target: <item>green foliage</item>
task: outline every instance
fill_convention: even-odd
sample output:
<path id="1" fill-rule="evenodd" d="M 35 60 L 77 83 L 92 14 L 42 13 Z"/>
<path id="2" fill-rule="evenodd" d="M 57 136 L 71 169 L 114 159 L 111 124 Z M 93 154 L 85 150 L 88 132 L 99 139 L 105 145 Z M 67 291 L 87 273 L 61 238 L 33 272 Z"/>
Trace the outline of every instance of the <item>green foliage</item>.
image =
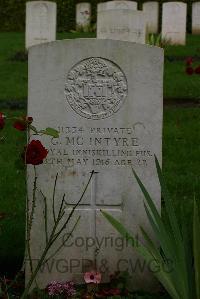
<path id="1" fill-rule="evenodd" d="M 26 0 L 0 0 L 0 30 L 3 31 L 20 31 L 24 30 L 25 22 L 25 4 Z"/>
<path id="2" fill-rule="evenodd" d="M 90 25 L 80 26 L 76 26 L 76 30 L 71 30 L 72 33 L 95 33 L 96 31 L 96 24 L 88 24 Z"/>
<path id="3" fill-rule="evenodd" d="M 161 34 L 155 35 L 157 34 L 149 34 L 147 39 L 146 42 L 147 44 L 163 48 L 167 48 L 165 47 L 170 44 L 170 41 L 164 38 L 162 38 Z"/>
<path id="4" fill-rule="evenodd" d="M 41 133 L 45 135 L 51 136 L 55 138 L 59 138 L 59 132 L 56 130 L 52 128 L 48 128 L 50 127 L 47 128 L 44 130 L 39 131 L 38 133 Z"/>
<path id="5" fill-rule="evenodd" d="M 0 31 L 24 31 L 25 25 L 25 16 L 26 0 L 0 0 Z M 74 28 L 75 24 L 75 5 L 74 0 L 58 0 L 56 1 L 52 1 L 57 3 L 57 27 L 59 31 L 66 31 L 72 28 Z"/>
<path id="6" fill-rule="evenodd" d="M 168 190 L 157 159 L 155 157 L 156 166 L 165 205 L 165 212 L 167 220 L 165 222 L 156 207 L 153 200 L 134 170 L 133 173 L 140 188 L 144 196 L 144 205 L 148 219 L 157 241 L 161 244 L 158 248 L 157 243 L 150 239 L 148 234 L 142 227 L 141 229 L 143 237 L 146 241 L 146 245 L 139 244 L 139 246 L 134 248 L 147 262 L 154 261 L 157 268 L 159 267 L 160 271 L 155 273 L 154 274 L 173 299 L 199 299 L 200 291 L 200 258 L 199 260 L 200 243 L 198 238 L 200 230 L 200 220 L 198 207 L 196 201 L 194 201 L 193 234 L 193 242 L 194 244 L 192 252 L 192 244 L 188 247 L 187 232 L 187 228 L 184 220 L 180 225 L 175 211 L 175 207 Z M 106 212 L 102 211 L 102 212 L 105 217 L 115 228 L 119 233 L 131 243 L 134 244 L 134 240 L 123 225 Z M 194 269 L 193 266 L 193 256 L 194 258 Z"/>

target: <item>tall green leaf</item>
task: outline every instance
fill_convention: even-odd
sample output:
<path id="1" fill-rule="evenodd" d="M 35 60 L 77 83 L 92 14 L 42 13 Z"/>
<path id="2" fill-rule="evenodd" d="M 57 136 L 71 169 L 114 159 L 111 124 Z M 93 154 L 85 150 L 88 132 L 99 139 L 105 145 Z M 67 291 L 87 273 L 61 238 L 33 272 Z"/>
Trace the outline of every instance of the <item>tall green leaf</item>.
<path id="1" fill-rule="evenodd" d="M 165 225 L 154 203 L 142 182 L 141 181 L 134 170 L 132 170 L 135 177 L 137 181 L 144 196 L 145 201 L 148 207 L 148 211 L 146 208 L 147 215 L 156 237 L 159 241 L 162 249 L 164 253 L 167 258 L 173 261 L 174 265 L 178 265 L 177 259 L 178 259 L 176 254 L 174 251 L 174 240 L 171 235 L 170 232 L 170 228 L 166 226 Z M 176 282 L 180 280 L 180 295 L 183 291 L 183 283 L 181 279 L 181 275 L 179 275 L 177 279 L 177 272 L 176 274 L 177 267 L 174 267 L 174 272 L 170 274 L 175 277 L 174 278 L 174 282 Z M 183 296 L 182 295 L 182 299 L 187 299 L 187 297 Z"/>
<path id="2" fill-rule="evenodd" d="M 177 299 L 182 299 L 179 295 L 174 287 L 172 282 L 170 278 L 170 273 L 166 272 L 162 266 L 162 262 L 160 258 L 160 256 L 159 249 L 156 250 L 155 246 L 153 246 L 154 249 L 151 248 L 151 250 L 149 249 L 145 246 L 140 243 L 139 242 L 139 246 L 135 246 L 133 245 L 136 241 L 121 223 L 112 216 L 106 212 L 105 211 L 101 211 L 101 212 L 104 216 L 119 233 L 127 240 L 140 255 L 144 258 L 147 263 L 151 263 L 153 259 L 157 265 L 158 266 L 160 266 L 160 271 L 156 272 L 155 275 L 171 296 L 172 298 Z M 152 247 L 152 242 L 151 245 Z"/>
<path id="3" fill-rule="evenodd" d="M 166 273 L 161 270 L 158 275 L 156 275 L 159 280 L 173 298 L 186 299 L 194 298 L 193 293 L 193 276 L 188 269 L 191 269 L 191 263 L 192 257 L 188 249 L 188 245 L 182 233 L 175 211 L 175 207 L 165 183 L 159 163 L 155 156 L 155 161 L 162 192 L 165 202 L 166 210 L 166 214 L 168 221 L 164 222 L 153 200 L 135 171 L 132 169 L 133 173 L 144 196 L 145 202 L 145 208 L 147 216 L 156 238 L 160 244 L 160 249 L 157 248 L 157 244 L 152 241 L 144 230 L 142 228 L 142 233 L 146 243 L 138 252 L 146 259 L 154 257 L 158 265 L 165 264 L 163 265 L 168 266 L 168 262 L 169 260 L 173 262 L 173 271 Z M 127 231 L 122 225 L 111 216 L 104 212 L 104 215 L 107 219 L 120 233 L 126 237 Z M 199 280 L 199 271 L 197 274 Z"/>
<path id="4" fill-rule="evenodd" d="M 165 205 L 167 214 L 169 221 L 170 226 L 172 230 L 171 238 L 175 239 L 174 240 L 174 254 L 176 257 L 177 265 L 179 274 L 177 278 L 180 282 L 180 289 L 182 289 L 184 298 L 191 298 L 189 281 L 190 279 L 190 275 L 187 270 L 187 261 L 185 248 L 183 238 L 182 236 L 180 227 L 175 212 L 174 205 L 170 195 L 163 176 L 162 173 L 157 157 L 155 155 L 155 161 L 159 180 L 163 197 L 165 201 Z"/>

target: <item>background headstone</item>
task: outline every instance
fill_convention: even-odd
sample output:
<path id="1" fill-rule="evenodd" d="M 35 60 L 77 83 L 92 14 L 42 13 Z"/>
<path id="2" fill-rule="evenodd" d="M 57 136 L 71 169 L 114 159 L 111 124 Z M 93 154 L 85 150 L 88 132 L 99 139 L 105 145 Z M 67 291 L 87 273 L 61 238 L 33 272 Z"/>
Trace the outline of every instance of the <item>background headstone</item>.
<path id="1" fill-rule="evenodd" d="M 166 39 L 170 40 L 171 44 L 176 44 L 185 45 L 186 37 L 186 20 L 187 8 L 187 4 L 182 2 L 169 2 L 167 3 L 163 3 L 162 25 L 162 38 L 166 38 Z"/>
<path id="2" fill-rule="evenodd" d="M 56 40 L 56 3 L 52 2 L 44 1 L 32 1 L 26 3 L 26 48 L 39 44 Z"/>
<path id="3" fill-rule="evenodd" d="M 192 34 L 200 34 L 200 2 L 196 2 L 192 4 Z"/>
<path id="4" fill-rule="evenodd" d="M 151 1 L 147 2 L 144 2 L 143 5 L 143 11 L 145 14 L 146 20 L 147 32 L 150 33 L 158 33 L 159 17 L 159 3 L 155 1 Z"/>
<path id="5" fill-rule="evenodd" d="M 36 169 L 38 190 L 41 189 L 47 200 L 49 214 L 50 228 L 53 224 L 52 211 L 52 197 L 55 178 L 58 172 L 58 180 L 55 199 L 56 216 L 64 193 L 67 201 L 65 212 L 67 217 L 74 205 L 80 197 L 92 171 L 96 172 L 91 183 L 69 226 L 67 226 L 63 236 L 57 240 L 57 247 L 63 245 L 64 236 L 68 235 L 78 216 L 82 216 L 77 228 L 63 249 L 44 265 L 38 275 L 37 280 L 39 287 L 44 287 L 52 280 L 64 281 L 72 279 L 79 283 L 83 282 L 83 272 L 96 268 L 102 273 L 104 282 L 108 279 L 108 275 L 116 270 L 123 271 L 127 270 L 133 278 L 134 287 L 148 288 L 152 282 L 152 276 L 146 270 L 150 265 L 144 266 L 145 271 L 134 271 L 134 266 L 138 261 L 139 257 L 125 241 L 122 245 L 122 240 L 116 232 L 100 213 L 100 209 L 106 210 L 119 220 L 135 235 L 140 231 L 140 224 L 149 231 L 149 225 L 143 203 L 143 196 L 138 185 L 133 177 L 131 167 L 132 165 L 155 200 L 156 207 L 160 207 L 160 189 L 154 159 L 154 153 L 162 161 L 163 50 L 161 48 L 121 41 L 93 39 L 78 39 L 72 40 L 58 41 L 33 47 L 29 51 L 29 81 L 28 114 L 34 118 L 34 124 L 37 128 L 52 127 L 60 131 L 60 139 L 50 139 L 46 137 L 41 137 L 42 143 L 50 151 L 46 161 Z M 33 261 L 37 260 L 40 256 L 45 243 L 45 235 L 44 231 L 45 223 L 43 213 L 44 204 L 41 193 L 38 191 L 34 218 L 31 235 L 31 252 Z M 32 167 L 28 167 L 28 192 L 30 199 L 32 193 L 33 171 Z M 26 279 L 30 276 L 30 270 L 27 264 Z M 90 241 L 87 248 L 88 237 Z"/>
<path id="6" fill-rule="evenodd" d="M 138 5 L 136 1 L 116 0 L 115 1 L 111 1 L 100 3 L 98 5 L 98 9 L 99 11 L 104 10 L 110 10 L 116 9 L 114 10 L 120 9 L 118 10 L 125 9 L 130 9 L 137 10 Z"/>
<path id="7" fill-rule="evenodd" d="M 115 8 L 111 9 L 111 8 L 107 9 L 107 4 L 101 3 L 98 5 L 97 20 L 97 38 L 102 39 L 110 39 L 128 41 L 144 44 L 146 39 L 146 23 L 145 14 L 141 11 L 133 9 L 128 8 L 119 8 L 115 9 Z M 117 0 L 113 2 L 118 2 Z"/>
<path id="8" fill-rule="evenodd" d="M 89 3 L 78 3 L 76 6 L 76 24 L 77 28 L 83 27 L 83 28 L 90 25 L 91 17 L 91 4 Z"/>

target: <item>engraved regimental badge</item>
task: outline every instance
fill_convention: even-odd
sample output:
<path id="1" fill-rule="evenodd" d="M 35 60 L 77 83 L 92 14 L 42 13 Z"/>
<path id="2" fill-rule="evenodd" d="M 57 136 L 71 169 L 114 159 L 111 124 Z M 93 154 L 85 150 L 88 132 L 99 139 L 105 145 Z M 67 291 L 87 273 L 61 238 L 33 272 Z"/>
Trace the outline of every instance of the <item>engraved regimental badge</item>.
<path id="1" fill-rule="evenodd" d="M 81 116 L 88 119 L 97 120 L 106 118 L 117 112 L 123 104 L 127 96 L 128 88 L 127 81 L 125 75 L 118 65 L 104 58 L 98 58 L 90 58 L 83 60 L 78 63 L 69 71 L 65 88 L 65 92 L 66 98 L 73 110 Z"/>

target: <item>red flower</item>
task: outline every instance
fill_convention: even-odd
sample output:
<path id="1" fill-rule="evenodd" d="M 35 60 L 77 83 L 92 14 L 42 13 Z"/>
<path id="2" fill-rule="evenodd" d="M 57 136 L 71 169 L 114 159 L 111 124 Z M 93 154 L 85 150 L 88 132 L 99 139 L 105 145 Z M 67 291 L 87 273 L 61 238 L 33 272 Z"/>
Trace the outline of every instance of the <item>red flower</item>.
<path id="1" fill-rule="evenodd" d="M 20 131 L 25 131 L 27 127 L 27 124 L 25 122 L 21 121 L 16 121 L 13 125 L 14 128 Z"/>
<path id="2" fill-rule="evenodd" d="M 196 75 L 197 74 L 200 74 L 200 66 L 198 66 L 195 70 Z"/>
<path id="3" fill-rule="evenodd" d="M 188 67 L 186 68 L 186 72 L 188 75 L 192 75 L 194 73 L 194 69 L 192 67 Z"/>
<path id="4" fill-rule="evenodd" d="M 43 161 L 46 157 L 48 153 L 48 151 L 42 144 L 39 140 L 32 140 L 27 146 L 25 149 L 24 155 L 24 159 L 26 164 L 39 165 L 43 163 Z"/>
<path id="5" fill-rule="evenodd" d="M 14 128 L 20 131 L 25 131 L 27 129 L 28 125 L 30 125 L 32 123 L 33 119 L 32 117 L 22 117 L 20 118 L 16 121 L 15 122 L 13 125 Z"/>
<path id="6" fill-rule="evenodd" d="M 5 115 L 4 117 L 3 113 L 0 112 L 0 129 L 3 129 L 5 125 Z"/>
<path id="7" fill-rule="evenodd" d="M 26 117 L 26 120 L 28 124 L 31 124 L 33 122 L 33 118 L 31 117 Z"/>
<path id="8" fill-rule="evenodd" d="M 188 57 L 186 60 L 186 64 L 187 66 L 191 66 L 191 65 L 193 62 L 193 58 L 192 57 Z"/>

